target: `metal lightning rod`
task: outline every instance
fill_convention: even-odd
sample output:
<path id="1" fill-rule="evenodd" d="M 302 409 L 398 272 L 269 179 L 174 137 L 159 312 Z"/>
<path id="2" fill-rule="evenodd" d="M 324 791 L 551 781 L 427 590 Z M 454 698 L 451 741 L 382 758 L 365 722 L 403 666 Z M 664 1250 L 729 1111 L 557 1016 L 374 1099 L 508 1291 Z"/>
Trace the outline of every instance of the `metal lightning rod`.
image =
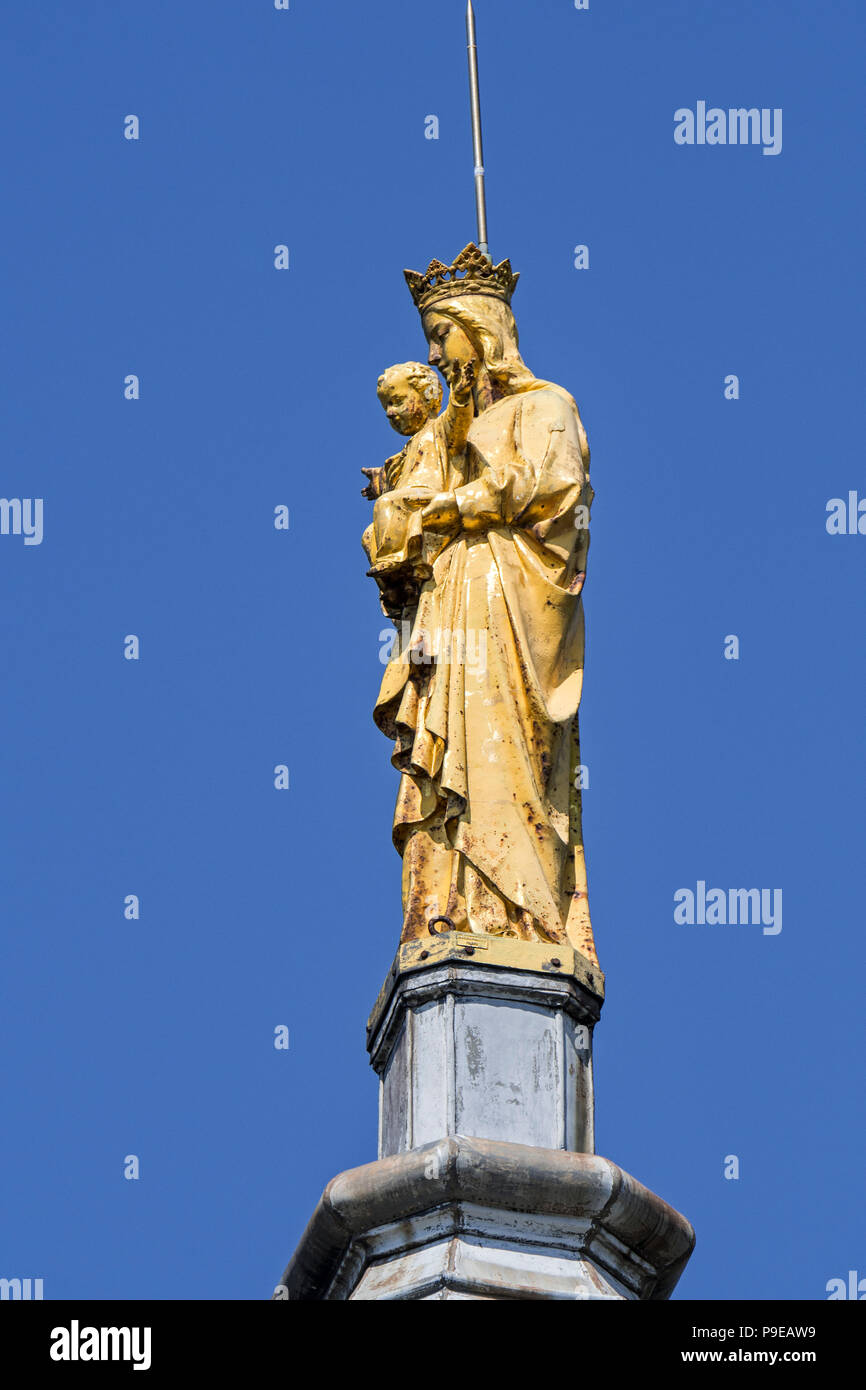
<path id="1" fill-rule="evenodd" d="M 471 108 L 474 160 L 474 168 L 478 237 L 478 245 L 481 252 L 489 258 L 486 205 L 485 178 L 483 151 L 475 21 L 472 0 L 468 0 L 466 20 Z"/>

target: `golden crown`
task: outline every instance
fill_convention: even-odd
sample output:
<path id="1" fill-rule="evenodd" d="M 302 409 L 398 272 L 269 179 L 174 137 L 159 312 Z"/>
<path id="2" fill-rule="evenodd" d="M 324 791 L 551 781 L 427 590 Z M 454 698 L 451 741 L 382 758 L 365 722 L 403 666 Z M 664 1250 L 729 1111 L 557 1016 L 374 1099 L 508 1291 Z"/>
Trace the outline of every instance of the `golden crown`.
<path id="1" fill-rule="evenodd" d="M 404 275 L 416 306 L 422 313 L 436 302 L 458 296 L 481 294 L 497 297 L 509 305 L 520 273 L 514 273 L 508 259 L 494 267 L 491 260 L 473 243 L 469 243 L 449 266 L 434 258 L 424 274 L 406 269 Z"/>

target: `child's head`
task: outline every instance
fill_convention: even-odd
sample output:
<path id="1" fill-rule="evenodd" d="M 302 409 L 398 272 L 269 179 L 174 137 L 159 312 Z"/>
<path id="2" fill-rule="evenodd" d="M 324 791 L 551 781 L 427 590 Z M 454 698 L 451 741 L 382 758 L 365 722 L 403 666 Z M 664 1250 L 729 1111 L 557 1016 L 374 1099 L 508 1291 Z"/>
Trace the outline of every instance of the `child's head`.
<path id="1" fill-rule="evenodd" d="M 440 380 L 436 372 L 428 366 L 417 362 L 410 362 L 389 367 L 378 379 L 377 394 L 393 428 L 402 435 L 415 435 L 430 418 L 438 414 L 441 408 L 443 392 Z"/>

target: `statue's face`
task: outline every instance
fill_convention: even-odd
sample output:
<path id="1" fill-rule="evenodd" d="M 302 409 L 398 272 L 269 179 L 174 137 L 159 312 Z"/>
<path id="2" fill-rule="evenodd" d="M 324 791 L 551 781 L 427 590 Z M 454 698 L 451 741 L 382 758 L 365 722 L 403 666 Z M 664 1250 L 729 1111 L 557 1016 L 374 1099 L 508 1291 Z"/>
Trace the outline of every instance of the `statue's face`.
<path id="1" fill-rule="evenodd" d="M 380 379 L 378 390 L 379 399 L 393 428 L 402 435 L 409 436 L 416 434 L 423 426 L 434 411 L 430 402 L 424 400 L 421 393 L 415 385 L 406 378 L 395 375 L 389 375 Z"/>
<path id="2" fill-rule="evenodd" d="M 429 347 L 428 363 L 432 366 L 437 367 L 450 385 L 456 370 L 470 361 L 478 362 L 478 355 L 466 333 L 452 320 L 447 316 L 431 311 L 423 316 L 423 326 Z"/>

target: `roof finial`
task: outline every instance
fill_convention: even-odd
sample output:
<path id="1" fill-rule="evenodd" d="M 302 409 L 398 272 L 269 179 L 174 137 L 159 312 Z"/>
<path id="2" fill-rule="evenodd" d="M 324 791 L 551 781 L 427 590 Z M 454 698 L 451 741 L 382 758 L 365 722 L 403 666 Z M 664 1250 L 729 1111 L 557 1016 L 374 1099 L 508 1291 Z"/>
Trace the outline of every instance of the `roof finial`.
<path id="1" fill-rule="evenodd" d="M 480 251 L 489 258 L 486 206 L 485 179 L 483 152 L 475 20 L 472 0 L 468 0 L 466 18 L 473 144 L 478 237 L 477 241 Z"/>

